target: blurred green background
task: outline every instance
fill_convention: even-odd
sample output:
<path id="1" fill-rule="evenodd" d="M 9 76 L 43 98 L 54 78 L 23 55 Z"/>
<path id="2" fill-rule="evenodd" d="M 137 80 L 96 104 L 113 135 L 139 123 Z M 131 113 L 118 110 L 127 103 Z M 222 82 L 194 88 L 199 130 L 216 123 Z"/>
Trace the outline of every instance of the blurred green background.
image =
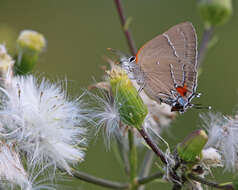
<path id="1" fill-rule="evenodd" d="M 120 24 L 113 0 L 14 0 L 0 0 L 0 41 L 6 43 L 9 50 L 13 52 L 16 38 L 19 32 L 24 29 L 31 29 L 36 30 L 44 34 L 48 42 L 47 51 L 43 53 L 34 71 L 38 75 L 45 75 L 52 79 L 68 79 L 70 91 L 76 96 L 81 93 L 80 89 L 85 88 L 93 82 L 93 76 L 98 81 L 101 79 L 103 72 L 99 67 L 106 64 L 101 57 L 107 53 L 106 48 L 110 47 L 124 51 L 129 53 L 126 41 L 121 29 Z M 215 33 L 219 39 L 218 43 L 208 53 L 202 66 L 202 74 L 199 78 L 198 85 L 198 92 L 204 94 L 196 102 L 212 106 L 214 111 L 218 111 L 227 114 L 231 114 L 235 112 L 238 104 L 238 96 L 237 92 L 238 86 L 238 17 L 237 13 L 238 7 L 237 1 L 233 1 L 234 9 L 234 13 L 232 18 L 228 23 L 221 27 L 217 27 Z M 128 17 L 132 17 L 131 30 L 138 47 L 175 24 L 185 21 L 191 21 L 197 30 L 198 38 L 200 41 L 203 29 L 203 25 L 198 12 L 196 0 L 122 0 Z M 121 181 L 126 180 L 123 170 L 116 161 L 115 156 L 105 149 L 101 136 L 96 137 L 90 136 L 90 144 L 85 161 L 78 168 L 91 174 L 113 180 Z M 164 137 L 168 138 L 173 148 L 179 140 L 180 140 L 193 130 L 200 127 L 198 114 L 207 110 L 191 110 L 179 116 L 168 131 L 164 133 Z M 97 190 L 104 189 L 78 180 L 72 180 L 66 184 L 74 183 L 73 189 Z M 146 189 L 169 189 L 166 184 L 153 183 Z M 61 189 L 71 189 L 66 186 Z M 218 179 L 225 179 L 223 175 Z M 227 174 L 227 179 L 231 178 Z"/>

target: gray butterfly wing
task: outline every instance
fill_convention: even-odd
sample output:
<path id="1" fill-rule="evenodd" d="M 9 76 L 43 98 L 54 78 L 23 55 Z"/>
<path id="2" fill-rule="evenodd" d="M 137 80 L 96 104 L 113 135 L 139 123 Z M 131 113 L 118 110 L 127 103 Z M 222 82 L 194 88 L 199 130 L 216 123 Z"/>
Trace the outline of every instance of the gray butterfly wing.
<path id="1" fill-rule="evenodd" d="M 176 91 L 176 86 L 182 87 L 186 85 L 187 92 L 184 98 L 190 99 L 196 89 L 197 77 L 197 40 L 196 33 L 192 24 L 188 22 L 186 22 L 174 26 L 164 33 L 156 37 L 150 41 L 145 44 L 138 52 L 136 57 L 136 61 L 139 65 L 140 68 L 143 73 L 145 81 L 145 85 L 144 89 L 147 94 L 153 99 L 158 101 L 162 99 L 162 100 L 166 102 L 166 98 L 170 96 L 173 98 L 174 93 L 173 95 L 172 91 Z"/>

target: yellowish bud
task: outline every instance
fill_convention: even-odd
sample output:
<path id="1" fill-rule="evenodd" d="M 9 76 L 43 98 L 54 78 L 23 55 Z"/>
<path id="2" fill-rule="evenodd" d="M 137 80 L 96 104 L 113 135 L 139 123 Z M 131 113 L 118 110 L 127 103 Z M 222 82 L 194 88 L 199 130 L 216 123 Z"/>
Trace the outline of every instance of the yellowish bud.
<path id="1" fill-rule="evenodd" d="M 12 69 L 14 62 L 14 61 L 10 55 L 8 54 L 6 49 L 4 45 L 0 45 L 0 76 L 1 78 L 6 79 L 8 75 L 11 75 Z"/>
<path id="2" fill-rule="evenodd" d="M 119 67 L 115 67 L 110 71 L 108 73 L 110 77 L 110 82 L 112 90 L 112 92 L 117 104 L 122 122 L 130 126 L 140 129 L 148 112 L 146 105 L 144 104 L 135 87 L 134 87 L 132 83 L 125 72 Z"/>
<path id="3" fill-rule="evenodd" d="M 43 35 L 35 31 L 29 30 L 25 30 L 21 32 L 17 40 L 17 62 L 15 65 L 15 73 L 18 74 L 26 74 L 31 71 L 38 60 L 39 55 L 43 50 L 46 46 L 46 41 Z"/>
<path id="4" fill-rule="evenodd" d="M 23 30 L 20 34 L 17 40 L 17 45 L 18 43 L 19 48 L 24 48 L 29 49 L 33 51 L 35 51 L 39 53 L 46 47 L 46 41 L 43 35 L 35 31 L 31 30 Z"/>

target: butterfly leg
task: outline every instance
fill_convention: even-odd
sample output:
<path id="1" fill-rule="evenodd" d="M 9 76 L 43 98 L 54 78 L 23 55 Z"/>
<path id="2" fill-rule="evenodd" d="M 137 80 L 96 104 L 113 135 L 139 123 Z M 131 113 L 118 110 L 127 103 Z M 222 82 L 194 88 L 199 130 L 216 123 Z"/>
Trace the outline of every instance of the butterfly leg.
<path id="1" fill-rule="evenodd" d="M 138 88 L 138 92 L 137 96 L 139 96 L 140 93 L 144 88 L 146 84 L 145 80 L 142 85 L 141 84 L 139 90 Z"/>

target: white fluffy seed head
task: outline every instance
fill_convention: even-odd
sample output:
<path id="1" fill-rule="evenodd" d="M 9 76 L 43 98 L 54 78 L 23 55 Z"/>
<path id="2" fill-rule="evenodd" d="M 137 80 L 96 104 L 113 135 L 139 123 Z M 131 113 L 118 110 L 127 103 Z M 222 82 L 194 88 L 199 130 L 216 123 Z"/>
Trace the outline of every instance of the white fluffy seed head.
<path id="1" fill-rule="evenodd" d="M 238 120 L 233 118 L 227 117 L 221 114 L 217 113 L 217 114 L 210 113 L 207 115 L 203 115 L 201 116 L 204 122 L 204 127 L 207 129 L 209 138 L 206 147 L 213 147 L 219 150 L 219 151 L 222 155 L 223 160 L 224 158 L 224 163 L 226 170 L 234 171 L 238 169 L 238 137 L 237 139 L 238 133 Z"/>
<path id="2" fill-rule="evenodd" d="M 25 77 L 15 77 L 7 88 L 2 90 L 2 99 L 6 98 L 0 112 L 1 125 L 3 126 L 0 130 L 6 141 L 15 143 L 19 148 L 21 150 L 27 153 L 27 157 L 31 164 L 41 164 L 42 166 L 47 163 L 51 163 L 56 167 L 61 167 L 70 172 L 70 168 L 69 164 L 84 160 L 84 151 L 78 146 L 86 144 L 84 136 L 86 130 L 80 126 L 84 117 L 81 114 L 80 101 L 76 100 L 73 101 L 69 100 L 66 94 L 60 85 L 55 85 L 44 79 L 40 83 L 32 76 L 27 76 Z"/>
<path id="3" fill-rule="evenodd" d="M 30 189 L 31 185 L 29 181 L 28 180 L 28 176 L 24 169 L 24 168 L 20 160 L 19 154 L 17 153 L 13 147 L 14 146 L 11 146 L 1 142 L 0 145 L 0 171 L 1 187 L 7 188 L 9 187 L 13 187 L 11 188 L 18 186 L 22 188 L 20 189 L 24 189 L 26 188 Z"/>
<path id="4" fill-rule="evenodd" d="M 101 130 L 104 134 L 104 139 L 106 147 L 110 148 L 111 141 L 112 139 L 116 140 L 127 149 L 128 147 L 128 126 L 124 124 L 120 121 L 119 106 L 120 106 L 117 102 L 117 95 L 113 98 L 108 90 L 104 91 L 99 87 L 98 94 L 93 93 L 86 90 L 87 97 L 91 105 L 88 113 L 88 117 L 92 119 L 92 125 L 95 126 L 96 134 Z M 145 120 L 144 128 L 154 137 L 158 140 L 157 131 L 156 129 L 151 130 L 151 126 L 157 126 L 157 123 L 148 115 Z M 143 139 L 136 129 L 133 128 L 135 145 L 140 147 L 144 147 L 144 143 L 145 143 Z"/>
<path id="5" fill-rule="evenodd" d="M 86 91 L 87 96 L 91 105 L 88 113 L 88 117 L 92 119 L 92 123 L 95 128 L 97 132 L 96 133 L 102 128 L 104 129 L 102 129 L 105 134 L 105 139 L 104 137 L 107 146 L 109 147 L 111 138 L 113 137 L 117 137 L 121 135 L 120 121 L 120 117 L 116 102 L 116 98 L 117 97 L 113 98 L 106 92 L 101 91 L 103 90 L 99 90 L 100 96 L 96 94 Z"/>

